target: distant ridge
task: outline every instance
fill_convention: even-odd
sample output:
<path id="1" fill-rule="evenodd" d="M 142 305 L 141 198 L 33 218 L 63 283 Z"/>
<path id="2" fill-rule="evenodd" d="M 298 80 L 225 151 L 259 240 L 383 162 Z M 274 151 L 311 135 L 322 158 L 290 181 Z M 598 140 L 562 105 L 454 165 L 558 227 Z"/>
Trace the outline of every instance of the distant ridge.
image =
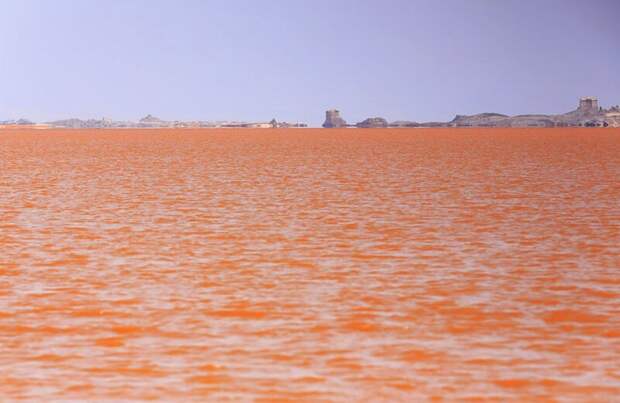
<path id="1" fill-rule="evenodd" d="M 472 115 L 456 115 L 454 119 L 448 122 L 425 122 L 421 123 L 410 121 L 396 121 L 388 124 L 386 120 L 378 117 L 369 118 L 354 125 L 360 128 L 403 127 L 620 127 L 620 106 L 616 105 L 608 109 L 599 108 L 598 99 L 594 97 L 584 97 L 580 99 L 578 108 L 568 113 L 556 115 L 531 114 L 511 116 L 498 113 L 483 113 Z M 323 126 L 327 128 L 348 126 L 337 110 L 326 111 L 326 120 Z"/>
<path id="2" fill-rule="evenodd" d="M 257 122 L 221 121 L 166 121 L 149 114 L 136 122 L 130 121 L 115 121 L 107 118 L 82 120 L 76 118 L 46 122 L 49 127 L 66 128 L 86 128 L 90 129 L 109 128 L 236 128 L 270 128 L 291 127 L 303 128 L 308 126 L 304 123 L 298 123 L 278 122 L 274 119 L 269 122 Z"/>
<path id="3" fill-rule="evenodd" d="M 600 107 L 596 97 L 584 97 L 579 100 L 579 106 L 574 110 L 564 114 L 551 115 L 541 114 L 527 114 L 511 116 L 499 113 L 488 112 L 471 115 L 457 115 L 449 122 L 423 122 L 404 120 L 389 122 L 381 117 L 374 117 L 368 118 L 356 124 L 348 124 L 342 116 L 340 110 L 332 109 L 325 112 L 324 128 L 341 128 L 346 127 L 369 128 L 383 128 L 387 127 L 400 128 L 425 127 L 620 127 L 620 106 L 616 105 L 607 109 Z M 54 121 L 38 124 L 27 119 L 10 120 L 0 121 L 0 126 L 36 126 L 40 128 L 64 128 L 87 129 L 114 128 L 304 128 L 309 126 L 304 123 L 279 122 L 275 119 L 256 122 L 230 121 L 168 121 L 152 115 L 148 114 L 136 122 L 132 121 L 116 121 L 108 118 L 83 120 L 75 118 Z"/>
<path id="4" fill-rule="evenodd" d="M 0 121 L 0 125 L 34 125 L 35 123 L 29 120 L 25 119 L 21 118 L 23 119 L 13 120 Z"/>

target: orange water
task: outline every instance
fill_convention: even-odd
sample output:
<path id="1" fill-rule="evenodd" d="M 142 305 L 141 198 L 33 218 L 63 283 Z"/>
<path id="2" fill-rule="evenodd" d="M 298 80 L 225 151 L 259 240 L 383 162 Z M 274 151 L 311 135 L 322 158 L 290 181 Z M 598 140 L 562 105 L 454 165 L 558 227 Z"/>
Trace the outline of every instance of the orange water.
<path id="1" fill-rule="evenodd" d="M 0 131 L 0 400 L 224 400 L 359 401 L 448 399 L 609 401 L 620 397 L 620 131 L 615 129 L 403 130 L 258 130 Z"/>

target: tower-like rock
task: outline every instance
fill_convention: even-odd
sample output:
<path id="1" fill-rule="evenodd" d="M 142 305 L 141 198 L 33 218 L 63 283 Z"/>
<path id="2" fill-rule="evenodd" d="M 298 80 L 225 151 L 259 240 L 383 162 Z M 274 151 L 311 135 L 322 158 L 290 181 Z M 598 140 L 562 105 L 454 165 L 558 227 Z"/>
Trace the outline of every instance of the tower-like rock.
<path id="1" fill-rule="evenodd" d="M 340 111 L 336 110 L 327 110 L 326 113 L 326 117 L 325 121 L 323 125 L 324 128 L 333 128 L 346 127 L 347 123 L 340 115 Z"/>
<path id="2" fill-rule="evenodd" d="M 594 97 L 584 97 L 580 99 L 580 101 L 578 111 L 583 114 L 598 114 L 599 110 L 598 99 Z"/>

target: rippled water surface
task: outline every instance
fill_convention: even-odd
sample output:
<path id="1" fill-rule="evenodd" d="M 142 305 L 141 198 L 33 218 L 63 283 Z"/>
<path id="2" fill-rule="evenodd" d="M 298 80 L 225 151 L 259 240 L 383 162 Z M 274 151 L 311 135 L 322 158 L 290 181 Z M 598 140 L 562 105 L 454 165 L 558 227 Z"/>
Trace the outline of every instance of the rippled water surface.
<path id="1" fill-rule="evenodd" d="M 254 130 L 0 131 L 0 400 L 203 400 L 412 401 L 445 399 L 613 401 L 620 395 L 620 130 L 575 129 L 443 130 Z"/>

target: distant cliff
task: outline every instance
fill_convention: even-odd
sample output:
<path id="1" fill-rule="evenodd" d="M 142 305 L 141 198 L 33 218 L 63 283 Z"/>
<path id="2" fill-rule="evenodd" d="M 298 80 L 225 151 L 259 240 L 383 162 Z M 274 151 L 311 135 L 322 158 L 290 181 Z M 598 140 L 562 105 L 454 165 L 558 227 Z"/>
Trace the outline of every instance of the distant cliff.
<path id="1" fill-rule="evenodd" d="M 465 115 L 457 115 L 453 120 L 448 123 L 448 125 L 457 126 L 489 126 L 496 125 L 504 121 L 510 117 L 502 114 L 494 113 L 483 113 L 469 116 Z"/>
<path id="2" fill-rule="evenodd" d="M 538 114 L 510 116 L 494 113 L 488 113 L 466 116 L 457 115 L 453 120 L 447 123 L 447 127 L 580 127 L 600 127 L 615 126 L 618 124 L 617 119 L 614 113 L 616 107 L 606 110 L 599 107 L 597 98 L 592 97 L 585 97 L 580 100 L 578 108 L 573 111 L 564 114 L 554 115 L 544 115 Z M 618 110 L 618 117 L 620 117 L 620 110 Z"/>
<path id="3" fill-rule="evenodd" d="M 512 116 L 498 113 L 483 113 L 472 115 L 456 115 L 454 119 L 448 122 L 424 122 L 420 123 L 412 121 L 396 121 L 388 124 L 385 119 L 376 117 L 367 119 L 354 125 L 359 128 L 408 127 L 620 127 L 620 106 L 615 106 L 606 110 L 600 107 L 596 98 L 592 97 L 585 97 L 580 99 L 578 108 L 568 113 L 556 115 L 533 114 Z M 340 116 L 340 112 L 336 110 L 326 111 L 326 121 L 323 127 L 342 127 L 347 125 Z"/>

